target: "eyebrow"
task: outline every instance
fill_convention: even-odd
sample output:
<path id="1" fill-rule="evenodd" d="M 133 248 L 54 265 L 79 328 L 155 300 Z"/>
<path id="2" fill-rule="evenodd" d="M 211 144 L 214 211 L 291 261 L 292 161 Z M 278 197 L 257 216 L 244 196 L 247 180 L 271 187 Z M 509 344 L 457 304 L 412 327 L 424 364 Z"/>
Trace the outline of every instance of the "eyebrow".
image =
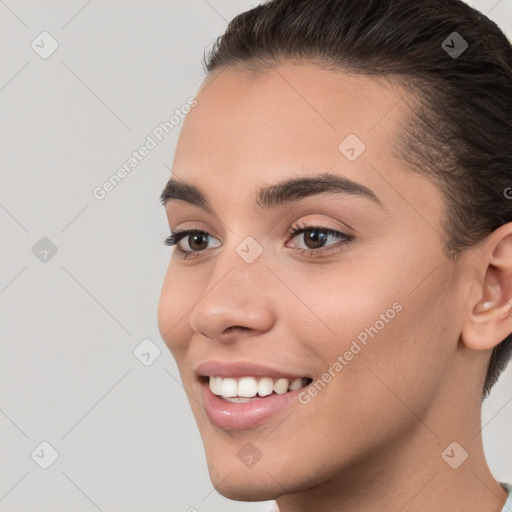
<path id="1" fill-rule="evenodd" d="M 371 189 L 344 176 L 331 174 L 327 172 L 310 177 L 300 177 L 288 179 L 259 189 L 256 194 L 256 204 L 261 208 L 271 208 L 305 198 L 322 194 L 338 194 L 363 197 L 375 203 L 384 208 L 382 201 Z M 194 185 L 170 178 L 160 196 L 163 206 L 175 201 L 182 201 L 198 207 L 214 215 L 214 210 L 202 190 Z"/>

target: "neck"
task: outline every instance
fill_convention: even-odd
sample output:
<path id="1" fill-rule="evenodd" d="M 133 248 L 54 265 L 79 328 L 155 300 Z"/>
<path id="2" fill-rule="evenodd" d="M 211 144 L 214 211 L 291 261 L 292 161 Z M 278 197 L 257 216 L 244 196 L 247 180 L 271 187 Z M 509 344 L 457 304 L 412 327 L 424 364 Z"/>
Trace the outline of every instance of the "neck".
<path id="1" fill-rule="evenodd" d="M 432 416 L 416 422 L 415 428 L 410 430 L 406 436 L 397 437 L 359 461 L 343 468 L 330 480 L 307 490 L 276 499 L 280 512 L 302 512 L 310 510 L 321 510 L 325 512 L 380 512 L 384 510 L 426 512 L 434 510 L 463 510 L 467 512 L 501 512 L 507 497 L 507 492 L 494 478 L 487 464 L 482 443 L 480 412 L 477 408 L 468 409 L 469 404 L 462 404 L 454 408 L 453 403 L 449 416 L 445 413 L 436 418 Z M 474 410 L 473 417 L 468 421 L 468 410 Z M 458 418 L 464 420 L 464 424 L 457 424 Z"/>

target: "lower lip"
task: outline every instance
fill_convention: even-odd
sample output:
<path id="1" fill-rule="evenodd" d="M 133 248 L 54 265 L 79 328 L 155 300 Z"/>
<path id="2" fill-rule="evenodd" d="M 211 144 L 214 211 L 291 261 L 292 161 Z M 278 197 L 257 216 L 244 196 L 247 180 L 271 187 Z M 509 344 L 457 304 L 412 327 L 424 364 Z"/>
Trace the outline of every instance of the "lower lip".
<path id="1" fill-rule="evenodd" d="M 302 388 L 279 395 L 274 393 L 265 397 L 248 402 L 240 403 L 229 402 L 216 395 L 211 391 L 208 383 L 201 383 L 204 408 L 211 423 L 220 428 L 227 430 L 245 430 L 257 427 L 296 401 L 298 394 L 306 388 Z"/>

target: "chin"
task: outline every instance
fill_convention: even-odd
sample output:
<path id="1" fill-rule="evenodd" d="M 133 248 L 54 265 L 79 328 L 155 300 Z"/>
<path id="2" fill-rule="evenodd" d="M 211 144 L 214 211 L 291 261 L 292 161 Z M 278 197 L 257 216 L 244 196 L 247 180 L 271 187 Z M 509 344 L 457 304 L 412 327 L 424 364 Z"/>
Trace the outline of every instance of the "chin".
<path id="1" fill-rule="evenodd" d="M 256 502 L 274 500 L 286 493 L 283 487 L 276 482 L 269 474 L 264 471 L 260 471 L 254 472 L 254 469 L 248 469 L 240 471 L 231 468 L 231 472 L 219 474 L 210 471 L 210 478 L 217 492 L 226 498 L 237 501 Z"/>
<path id="2" fill-rule="evenodd" d="M 206 452 L 209 473 L 212 484 L 220 495 L 232 500 L 254 502 L 275 500 L 284 495 L 297 493 L 320 484 L 325 476 L 321 471 L 314 475 L 309 471 L 297 471 L 282 454 L 276 453 L 277 457 L 272 457 L 258 461 L 253 467 L 246 467 L 236 458 L 227 456 L 227 450 L 213 450 Z"/>
<path id="3" fill-rule="evenodd" d="M 251 487 L 244 486 L 238 487 L 230 486 L 226 487 L 223 486 L 216 488 L 217 492 L 226 498 L 234 501 L 251 502 L 259 502 L 276 500 L 282 493 L 276 493 L 276 490 L 264 489 L 255 489 Z"/>

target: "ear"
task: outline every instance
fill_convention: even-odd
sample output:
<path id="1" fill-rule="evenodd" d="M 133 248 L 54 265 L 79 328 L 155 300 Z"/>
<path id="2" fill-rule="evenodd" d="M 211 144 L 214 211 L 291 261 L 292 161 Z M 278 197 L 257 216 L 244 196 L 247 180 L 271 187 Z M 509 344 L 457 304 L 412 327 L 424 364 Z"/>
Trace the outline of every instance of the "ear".
<path id="1" fill-rule="evenodd" d="M 477 248 L 475 254 L 477 261 L 475 277 L 477 285 L 477 299 L 469 303 L 469 315 L 464 324 L 461 335 L 462 341 L 466 346 L 475 350 L 483 350 L 492 349 L 512 333 L 512 222 L 501 226 L 489 235 L 481 247 Z"/>

